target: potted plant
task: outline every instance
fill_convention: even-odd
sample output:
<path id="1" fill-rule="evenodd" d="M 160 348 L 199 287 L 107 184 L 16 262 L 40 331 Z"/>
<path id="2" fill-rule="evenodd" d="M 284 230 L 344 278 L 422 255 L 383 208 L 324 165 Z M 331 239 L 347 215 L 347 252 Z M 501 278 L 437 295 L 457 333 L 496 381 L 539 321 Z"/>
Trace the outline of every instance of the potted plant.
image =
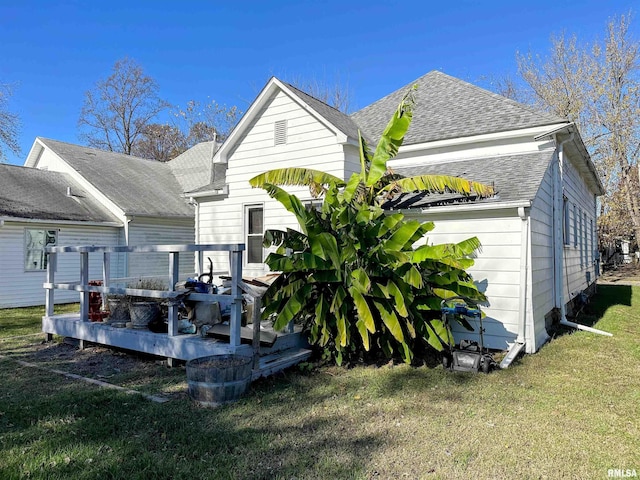
<path id="1" fill-rule="evenodd" d="M 129 313 L 132 328 L 147 328 L 149 323 L 157 319 L 160 314 L 160 304 L 162 300 L 148 297 L 129 296 Z M 128 288 L 151 290 L 166 290 L 167 288 L 163 281 L 155 279 L 140 279 L 134 284 L 128 285 Z"/>

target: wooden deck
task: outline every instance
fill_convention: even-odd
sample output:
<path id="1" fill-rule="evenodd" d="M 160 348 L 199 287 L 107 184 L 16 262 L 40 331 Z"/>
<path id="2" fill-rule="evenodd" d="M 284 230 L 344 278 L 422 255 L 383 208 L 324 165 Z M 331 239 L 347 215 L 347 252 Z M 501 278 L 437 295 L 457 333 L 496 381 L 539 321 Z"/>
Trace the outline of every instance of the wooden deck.
<path id="1" fill-rule="evenodd" d="M 170 364 L 175 360 L 189 360 L 205 356 L 231 354 L 254 356 L 253 379 L 268 375 L 305 360 L 312 354 L 299 327 L 289 328 L 287 332 L 278 332 L 276 342 L 270 347 L 260 346 L 259 337 L 260 330 L 271 330 L 268 322 L 259 323 L 256 310 L 254 314 L 253 335 L 250 344 L 243 343 L 241 327 L 242 288 L 255 296 L 257 292 L 242 281 L 242 253 L 245 245 L 158 245 L 131 247 L 48 247 L 47 282 L 43 285 L 47 291 L 45 313 L 42 320 L 42 330 L 50 336 L 55 334 L 80 340 L 82 346 L 84 341 L 136 351 L 167 358 Z M 119 328 L 104 322 L 89 322 L 89 292 L 102 293 L 104 305 L 107 294 L 122 294 L 163 299 L 169 301 L 167 333 L 155 333 L 147 329 Z M 169 256 L 169 275 L 170 287 L 169 291 L 134 289 L 108 286 L 120 279 L 109 278 L 109 254 L 115 252 L 141 252 L 167 252 Z M 178 280 L 179 252 L 197 253 L 199 258 L 198 265 L 202 265 L 202 252 L 228 250 L 230 255 L 231 295 L 178 292 L 174 288 Z M 205 302 L 216 302 L 222 299 L 231 300 L 231 314 L 228 341 L 195 334 L 178 333 L 178 305 L 180 298 Z M 55 283 L 56 254 L 81 253 L 80 278 L 77 282 Z M 56 289 L 79 291 L 80 300 L 80 313 L 53 315 L 54 293 Z M 89 285 L 88 272 L 88 257 L 89 253 L 103 253 L 103 286 Z M 256 306 L 260 307 L 260 298 L 256 298 Z"/>

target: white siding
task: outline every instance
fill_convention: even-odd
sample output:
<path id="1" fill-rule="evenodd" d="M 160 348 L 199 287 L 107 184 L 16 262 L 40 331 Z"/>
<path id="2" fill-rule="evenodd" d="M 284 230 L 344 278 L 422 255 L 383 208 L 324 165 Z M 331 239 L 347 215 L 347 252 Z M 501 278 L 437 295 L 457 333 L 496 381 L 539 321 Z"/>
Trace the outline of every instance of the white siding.
<path id="1" fill-rule="evenodd" d="M 261 189 L 252 189 L 248 182 L 251 177 L 271 169 L 293 167 L 307 167 L 317 169 L 344 178 L 345 172 L 345 149 L 350 149 L 338 143 L 335 134 L 281 91 L 268 104 L 239 141 L 228 157 L 228 168 L 226 176 L 229 192 L 226 198 L 200 201 L 198 243 L 246 243 L 244 211 L 246 205 L 264 205 L 264 229 L 298 228 L 295 218 Z M 276 121 L 287 119 L 287 143 L 276 146 L 274 140 L 274 125 Z M 207 255 L 214 261 L 214 270 L 228 270 L 228 255 L 210 253 L 205 255 L 205 264 Z M 244 274 L 248 276 L 258 276 L 268 272 L 267 266 L 261 264 L 247 265 L 245 257 Z M 307 188 L 288 189 L 303 200 L 311 198 Z M 351 151 L 350 171 L 354 169 L 355 156 Z"/>
<path id="2" fill-rule="evenodd" d="M 186 221 L 156 220 L 152 221 L 135 218 L 129 225 L 129 246 L 180 244 L 195 244 L 195 235 L 193 223 Z M 128 277 L 143 276 L 169 275 L 169 257 L 167 253 L 133 253 L 128 255 L 129 266 Z M 183 253 L 180 257 L 180 275 L 182 279 L 195 271 L 194 255 Z"/>
<path id="3" fill-rule="evenodd" d="M 545 317 L 554 307 L 555 302 L 554 293 L 554 264 L 553 241 L 553 185 L 552 166 L 550 165 L 544 176 L 539 190 L 532 204 L 530 216 L 531 220 L 531 276 L 533 315 L 536 349 L 547 339 L 547 333 L 545 327 Z"/>
<path id="4" fill-rule="evenodd" d="M 36 305 L 44 305 L 45 291 L 42 286 L 45 280 L 45 271 L 24 271 L 24 228 L 49 229 L 58 229 L 58 245 L 118 245 L 119 229 L 115 227 L 60 225 L 45 223 L 27 223 L 6 221 L 0 228 L 0 308 L 18 307 Z M 57 282 L 79 281 L 80 271 L 79 254 L 75 253 L 58 254 L 58 263 L 55 278 Z M 102 257 L 97 255 L 89 257 L 89 275 L 92 280 L 102 279 Z M 79 301 L 78 293 L 55 290 L 55 303 L 66 303 Z M 117 260 L 112 267 L 112 276 L 121 275 Z"/>
<path id="5" fill-rule="evenodd" d="M 479 288 L 488 296 L 489 307 L 482 307 L 487 316 L 483 321 L 485 346 L 498 349 L 507 349 L 509 342 L 513 342 L 517 336 L 519 312 L 520 264 L 522 221 L 514 212 L 500 212 L 493 211 L 477 214 L 431 214 L 415 215 L 419 219 L 435 221 L 435 229 L 428 233 L 428 244 L 456 243 L 474 236 L 478 237 L 483 245 L 475 261 L 475 265 L 469 270 Z M 479 340 L 478 332 L 469 332 L 456 324 L 453 329 L 456 340 L 465 339 Z"/>
<path id="6" fill-rule="evenodd" d="M 569 202 L 570 222 L 570 243 L 564 247 L 563 270 L 563 285 L 565 302 L 569 301 L 578 295 L 595 281 L 594 250 L 597 246 L 590 240 L 592 236 L 590 232 L 591 224 L 595 225 L 595 197 L 589 189 L 568 156 L 563 163 L 563 191 Z M 591 277 L 587 283 L 587 276 Z M 577 238 L 573 235 L 577 232 Z"/>

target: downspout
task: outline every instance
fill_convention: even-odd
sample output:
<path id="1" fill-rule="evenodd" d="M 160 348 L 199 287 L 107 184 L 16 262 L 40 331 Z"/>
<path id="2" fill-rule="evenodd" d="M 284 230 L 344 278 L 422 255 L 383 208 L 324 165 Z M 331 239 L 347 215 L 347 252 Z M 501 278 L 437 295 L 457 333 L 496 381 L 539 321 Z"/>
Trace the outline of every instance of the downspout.
<path id="1" fill-rule="evenodd" d="M 129 224 L 134 219 L 125 217 L 124 228 L 125 242 L 125 246 L 130 246 L 129 241 Z M 125 277 L 129 276 L 129 253 L 125 251 L 123 260 L 124 262 L 124 271 L 123 273 Z"/>
<path id="2" fill-rule="evenodd" d="M 608 336 L 613 336 L 611 333 L 583 325 L 578 324 L 567 320 L 563 288 L 563 271 L 564 243 L 562 237 L 562 216 L 564 213 L 562 196 L 563 178 L 564 150 L 564 144 L 573 140 L 575 135 L 572 130 L 570 137 L 559 143 L 558 148 L 557 174 L 554 177 L 554 195 L 556 195 L 554 209 L 554 235 L 555 279 L 554 284 L 556 291 L 556 306 L 560 311 L 560 324 L 565 326 L 598 334 Z"/>
<path id="3" fill-rule="evenodd" d="M 518 332 L 516 342 L 524 345 L 526 341 L 526 315 L 527 311 L 526 307 L 527 295 L 528 262 L 529 230 L 529 220 L 524 207 L 518 207 L 518 215 L 522 221 L 521 232 L 521 244 L 520 275 L 519 310 Z"/>

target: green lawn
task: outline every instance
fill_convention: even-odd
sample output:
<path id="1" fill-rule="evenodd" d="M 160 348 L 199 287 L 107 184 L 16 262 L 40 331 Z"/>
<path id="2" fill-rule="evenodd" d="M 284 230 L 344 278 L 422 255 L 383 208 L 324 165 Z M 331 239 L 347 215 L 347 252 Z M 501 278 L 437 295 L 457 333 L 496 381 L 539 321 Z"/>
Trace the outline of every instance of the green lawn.
<path id="1" fill-rule="evenodd" d="M 248 479 L 487 478 L 607 478 L 608 469 L 635 469 L 640 476 L 640 311 L 640 287 L 604 286 L 581 320 L 615 334 L 611 338 L 583 332 L 560 335 L 538 353 L 526 357 L 511 368 L 485 376 L 444 372 L 441 368 L 397 366 L 351 368 L 324 367 L 305 375 L 294 370 L 276 378 L 257 382 L 239 403 L 215 410 L 198 409 L 182 395 L 164 405 L 21 366 L 13 360 L 17 347 L 15 338 L 0 342 L 0 415 L 0 478 L 92 479 L 113 478 L 193 479 L 208 478 Z M 0 337 L 5 337 L 38 331 L 40 310 L 0 310 Z M 37 337 L 28 337 L 19 348 L 27 347 Z"/>

